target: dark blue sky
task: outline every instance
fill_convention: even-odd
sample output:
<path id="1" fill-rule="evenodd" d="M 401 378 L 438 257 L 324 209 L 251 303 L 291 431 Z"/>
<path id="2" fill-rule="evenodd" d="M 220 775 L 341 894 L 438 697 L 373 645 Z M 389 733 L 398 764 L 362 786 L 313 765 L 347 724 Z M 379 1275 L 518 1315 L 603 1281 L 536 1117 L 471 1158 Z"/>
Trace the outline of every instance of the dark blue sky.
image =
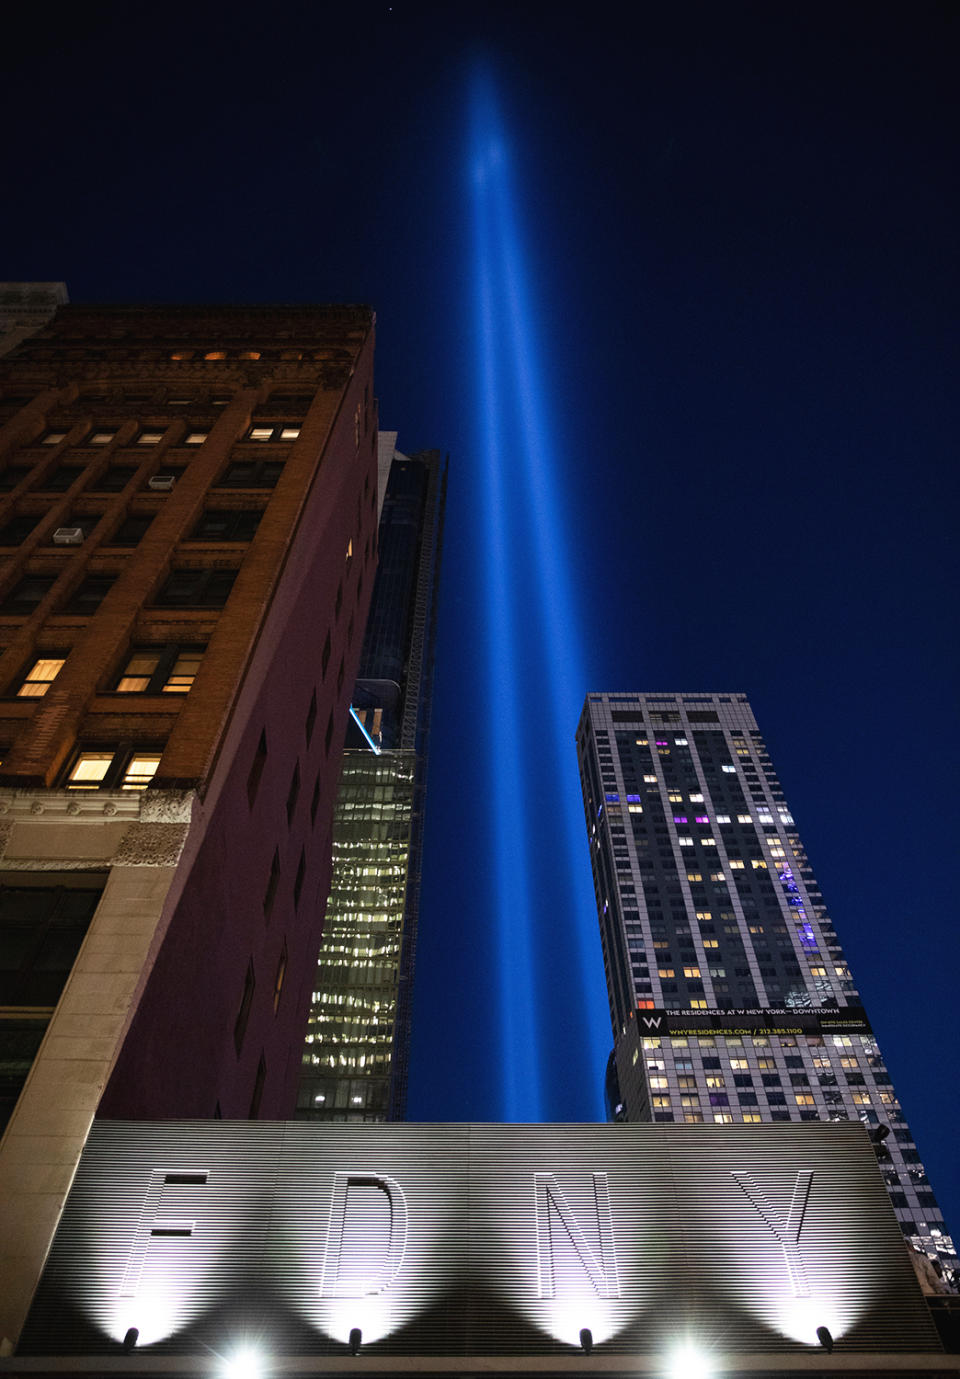
<path id="1" fill-rule="evenodd" d="M 470 75 L 480 61 L 496 83 L 523 235 L 562 515 L 559 531 L 575 592 L 571 626 L 588 689 L 745 690 L 751 698 L 947 1218 L 960 1228 L 956 906 L 951 888 L 957 847 L 957 337 L 955 94 L 960 13 L 952 3 L 711 3 L 587 9 L 411 6 L 206 7 L 138 14 L 128 5 L 82 11 L 58 27 L 22 14 L 5 56 L 3 278 L 67 280 L 73 300 L 360 300 L 377 307 L 380 416 L 407 449 L 438 445 L 452 455 L 410 1108 L 416 1118 L 495 1118 L 502 1113 L 503 1060 L 491 895 L 490 705 L 485 700 L 485 552 L 478 548 L 477 332 L 468 168 Z M 550 833 L 553 796 L 577 786 L 571 721 L 566 779 L 557 779 L 550 681 L 521 674 L 514 690 L 527 731 L 521 762 L 536 871 L 540 1091 L 548 1119 L 594 1115 L 599 1071 L 588 1048 L 572 930 L 593 916 L 569 915 L 568 846 Z M 599 973 L 590 974 L 589 1001 L 603 1000 Z M 517 619 L 528 617 L 525 588 L 517 589 Z"/>

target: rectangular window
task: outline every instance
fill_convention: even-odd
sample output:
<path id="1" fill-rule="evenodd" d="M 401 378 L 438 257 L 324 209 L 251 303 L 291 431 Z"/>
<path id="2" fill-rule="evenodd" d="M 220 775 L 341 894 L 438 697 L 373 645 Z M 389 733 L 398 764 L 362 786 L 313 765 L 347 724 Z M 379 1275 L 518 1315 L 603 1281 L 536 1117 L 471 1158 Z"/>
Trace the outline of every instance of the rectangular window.
<path id="1" fill-rule="evenodd" d="M 90 575 L 81 581 L 63 608 L 63 612 L 84 616 L 94 615 L 115 582 L 116 575 Z"/>
<path id="2" fill-rule="evenodd" d="M 169 693 L 187 693 L 191 688 L 205 648 L 201 646 L 192 647 L 166 646 L 132 648 L 115 688 L 115 692 L 152 694 Z"/>
<path id="3" fill-rule="evenodd" d="M 0 546 L 19 546 L 35 529 L 40 519 L 39 515 L 15 515 L 0 530 Z"/>
<path id="4" fill-rule="evenodd" d="M 101 446 L 109 444 L 117 434 L 115 430 L 95 430 L 88 434 L 86 443 L 92 446 Z"/>
<path id="5" fill-rule="evenodd" d="M 64 464 L 57 467 L 43 480 L 40 486 L 41 490 L 49 492 L 66 492 L 85 472 L 84 466 L 68 465 Z"/>
<path id="6" fill-rule="evenodd" d="M 226 603 L 238 573 L 234 570 L 201 569 L 197 570 L 176 570 L 171 573 L 156 595 L 154 602 L 156 606 L 177 607 L 222 608 Z"/>
<path id="7" fill-rule="evenodd" d="M 237 460 L 230 462 L 215 486 L 222 488 L 271 489 L 275 487 L 283 470 L 283 462 L 278 460 L 252 460 Z"/>
<path id="8" fill-rule="evenodd" d="M 109 465 L 91 484 L 92 490 L 98 492 L 121 492 L 137 473 L 137 466 L 118 465 Z"/>
<path id="9" fill-rule="evenodd" d="M 17 614 L 28 616 L 33 613 L 52 588 L 55 581 L 54 576 L 27 575 L 16 583 L 2 602 L 2 612 L 8 614 Z"/>
<path id="10" fill-rule="evenodd" d="M 80 752 L 68 774 L 66 783 L 67 789 L 97 789 L 104 785 L 114 759 L 115 753 L 109 750 L 108 752 Z"/>
<path id="11" fill-rule="evenodd" d="M 108 789 L 143 790 L 151 783 L 163 755 L 159 750 L 113 748 L 98 750 L 81 750 L 75 756 L 63 781 L 67 789 L 76 790 Z"/>
<path id="12" fill-rule="evenodd" d="M 162 430 L 150 429 L 142 429 L 138 435 L 135 443 L 140 446 L 151 446 L 159 444 L 162 441 L 164 433 Z"/>
<path id="13" fill-rule="evenodd" d="M 148 529 L 153 519 L 153 514 L 138 515 L 134 514 L 126 517 L 117 528 L 112 535 L 104 544 L 110 546 L 136 546 Z"/>
<path id="14" fill-rule="evenodd" d="M 66 873 L 63 878 L 49 873 L 37 878 L 42 884 L 30 884 L 34 877 L 28 873 L 8 873 L 0 889 L 0 1006 L 48 1008 L 57 1004 L 104 888 L 105 878 L 101 873 Z"/>
<path id="15" fill-rule="evenodd" d="M 184 438 L 182 444 L 192 446 L 200 446 L 205 442 L 209 433 L 206 431 L 194 430 L 188 432 Z"/>
<path id="16" fill-rule="evenodd" d="M 25 676 L 17 692 L 17 697 L 43 697 L 63 667 L 66 655 L 46 657 L 37 659 Z"/>
<path id="17" fill-rule="evenodd" d="M 191 535 L 192 540 L 219 541 L 250 541 L 257 530 L 263 513 L 256 509 L 220 510 L 212 509 L 204 512 Z"/>
<path id="18" fill-rule="evenodd" d="M 121 788 L 125 790 L 141 790 L 146 789 L 155 774 L 161 759 L 161 753 L 138 753 L 131 754 L 126 764 L 121 783 Z"/>

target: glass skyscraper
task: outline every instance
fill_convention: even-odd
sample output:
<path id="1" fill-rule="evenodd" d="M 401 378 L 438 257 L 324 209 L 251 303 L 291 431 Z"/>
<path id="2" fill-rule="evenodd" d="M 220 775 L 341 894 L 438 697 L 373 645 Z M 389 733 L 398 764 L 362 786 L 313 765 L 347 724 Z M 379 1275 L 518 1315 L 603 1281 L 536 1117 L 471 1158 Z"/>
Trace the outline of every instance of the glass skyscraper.
<path id="1" fill-rule="evenodd" d="M 607 1091 L 613 1114 L 622 1119 L 698 1123 L 860 1119 L 869 1130 L 901 1229 L 917 1248 L 954 1269 L 953 1247 L 790 811 L 745 696 L 737 694 L 589 694 L 577 731 L 578 752 L 614 1037 Z"/>
<path id="2" fill-rule="evenodd" d="M 417 929 L 436 605 L 446 484 L 446 464 L 435 450 L 407 456 L 393 450 L 395 433 L 381 433 L 390 450 L 379 530 L 379 565 L 353 700 L 354 720 L 347 740 L 333 831 L 333 873 L 307 1031 L 297 1113 L 301 1119 L 384 1121 L 403 1119 L 406 1101 L 411 993 Z"/>

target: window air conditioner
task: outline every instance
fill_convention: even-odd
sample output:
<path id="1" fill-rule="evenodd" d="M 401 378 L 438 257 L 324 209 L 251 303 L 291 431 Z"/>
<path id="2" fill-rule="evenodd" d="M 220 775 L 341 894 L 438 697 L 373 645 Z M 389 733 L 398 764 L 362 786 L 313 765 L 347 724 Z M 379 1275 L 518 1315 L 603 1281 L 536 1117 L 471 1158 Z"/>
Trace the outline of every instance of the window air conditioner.
<path id="1" fill-rule="evenodd" d="M 153 491 L 160 491 L 167 492 L 173 489 L 175 482 L 175 476 L 167 474 L 158 474 L 151 477 L 148 481 L 148 488 Z"/>
<path id="2" fill-rule="evenodd" d="M 84 537 L 83 529 L 80 527 L 60 527 L 55 530 L 53 534 L 53 543 L 60 545 L 75 545 L 82 544 Z"/>

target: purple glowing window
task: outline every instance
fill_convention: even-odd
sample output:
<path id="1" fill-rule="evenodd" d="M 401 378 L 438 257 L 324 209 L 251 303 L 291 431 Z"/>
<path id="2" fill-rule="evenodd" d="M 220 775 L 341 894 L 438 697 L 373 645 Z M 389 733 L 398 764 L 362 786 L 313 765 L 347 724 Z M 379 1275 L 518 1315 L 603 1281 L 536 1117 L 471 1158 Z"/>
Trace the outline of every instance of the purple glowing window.
<path id="1" fill-rule="evenodd" d="M 700 824 L 709 822 L 709 816 L 696 816 L 695 821 Z"/>
<path id="2" fill-rule="evenodd" d="M 609 793 L 605 795 L 606 802 L 619 803 L 619 794 L 611 794 Z"/>
<path id="3" fill-rule="evenodd" d="M 667 740 L 655 740 L 655 744 L 659 747 L 665 747 L 668 745 Z"/>
<path id="4" fill-rule="evenodd" d="M 626 798 L 628 803 L 641 803 L 641 796 L 633 794 L 628 794 Z"/>
<path id="5" fill-rule="evenodd" d="M 673 822 L 686 824 L 688 821 L 686 816 L 673 816 Z"/>

